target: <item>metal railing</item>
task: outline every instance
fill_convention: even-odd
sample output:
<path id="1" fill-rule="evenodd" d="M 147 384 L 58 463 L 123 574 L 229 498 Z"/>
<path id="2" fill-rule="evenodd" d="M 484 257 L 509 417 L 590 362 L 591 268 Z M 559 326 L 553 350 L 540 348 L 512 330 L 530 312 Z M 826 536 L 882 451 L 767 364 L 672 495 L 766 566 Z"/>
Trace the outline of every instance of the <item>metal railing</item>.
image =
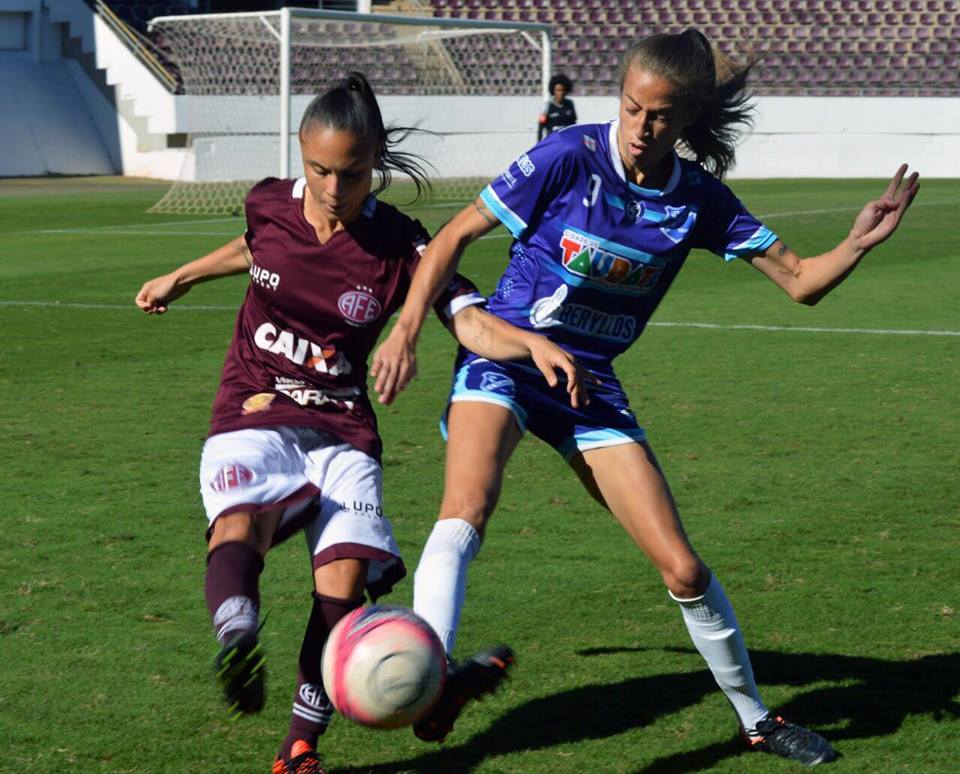
<path id="1" fill-rule="evenodd" d="M 179 87 L 178 80 L 167 68 L 161 60 L 162 54 L 150 40 L 125 22 L 102 0 L 86 0 L 92 9 L 114 32 L 126 46 L 152 73 L 170 93 L 176 93 Z"/>

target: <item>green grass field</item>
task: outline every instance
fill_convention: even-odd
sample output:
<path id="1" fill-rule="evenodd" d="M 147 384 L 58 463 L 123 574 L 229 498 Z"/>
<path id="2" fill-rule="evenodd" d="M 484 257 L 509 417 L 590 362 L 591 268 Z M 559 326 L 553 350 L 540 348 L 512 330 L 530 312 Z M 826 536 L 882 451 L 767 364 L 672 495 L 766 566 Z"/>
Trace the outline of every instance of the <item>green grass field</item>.
<path id="1" fill-rule="evenodd" d="M 814 309 L 793 305 L 755 270 L 695 252 L 640 342 L 618 363 L 623 382 L 669 477 L 690 536 L 735 603 L 767 705 L 828 735 L 843 755 L 835 772 L 956 772 L 960 758 L 960 679 L 958 454 L 960 377 L 959 181 L 927 181 L 899 234 L 868 257 L 848 281 Z M 195 473 L 212 398 L 246 277 L 199 286 L 162 318 L 146 317 L 132 303 L 141 282 L 216 247 L 244 230 L 242 220 L 145 215 L 162 189 L 135 180 L 0 181 L 0 365 L 4 530 L 0 548 L 0 771 L 266 773 L 288 720 L 296 655 L 310 603 L 310 568 L 300 538 L 271 552 L 263 579 L 270 699 L 261 716 L 228 722 L 208 673 L 215 647 L 203 600 L 204 527 Z M 585 495 L 550 448 L 527 438 L 510 466 L 502 502 L 472 572 L 458 649 L 462 653 L 502 640 L 519 652 L 513 681 L 498 695 L 468 710 L 443 748 L 422 744 L 407 730 L 374 733 L 338 719 L 321 742 L 327 765 L 338 774 L 369 772 L 786 772 L 794 764 L 744 752 L 735 740 L 735 718 L 697 655 L 657 575 L 616 524 Z M 411 574 L 439 503 L 443 449 L 435 426 L 447 392 L 454 343 L 438 324 L 429 325 L 419 350 L 420 376 L 396 405 L 381 411 L 387 506 Z M 735 191 L 794 249 L 808 255 L 828 248 L 844 235 L 863 202 L 883 191 L 881 181 L 734 181 Z M 508 241 L 497 231 L 469 252 L 463 269 L 489 292 L 503 264 Z M 453 211 L 422 207 L 414 212 L 433 230 Z M 410 604 L 413 581 L 408 577 L 391 601 Z"/>

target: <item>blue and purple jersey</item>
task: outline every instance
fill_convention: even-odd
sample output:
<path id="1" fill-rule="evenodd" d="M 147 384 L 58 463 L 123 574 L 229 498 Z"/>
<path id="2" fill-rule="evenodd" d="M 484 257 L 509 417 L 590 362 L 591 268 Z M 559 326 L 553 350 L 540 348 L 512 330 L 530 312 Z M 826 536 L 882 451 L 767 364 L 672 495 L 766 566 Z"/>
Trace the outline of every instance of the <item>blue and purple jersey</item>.
<path id="1" fill-rule="evenodd" d="M 613 376 L 611 361 L 637 339 L 693 248 L 705 248 L 729 260 L 763 253 L 778 237 L 749 213 L 729 188 L 693 162 L 674 156 L 672 174 L 663 190 L 645 189 L 626 180 L 617 145 L 617 121 L 605 124 L 578 125 L 553 134 L 524 154 L 481 192 L 482 201 L 516 237 L 510 249 L 510 262 L 488 304 L 491 312 L 519 327 L 538 331 L 569 351 L 592 371 Z"/>

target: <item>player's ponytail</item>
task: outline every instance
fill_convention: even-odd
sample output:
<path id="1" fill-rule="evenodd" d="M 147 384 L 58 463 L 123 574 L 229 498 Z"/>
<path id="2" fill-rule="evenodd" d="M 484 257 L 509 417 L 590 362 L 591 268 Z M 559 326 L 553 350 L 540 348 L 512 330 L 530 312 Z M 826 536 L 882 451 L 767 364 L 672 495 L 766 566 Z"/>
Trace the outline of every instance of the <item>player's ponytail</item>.
<path id="1" fill-rule="evenodd" d="M 735 164 L 735 146 L 742 127 L 751 124 L 753 109 L 746 88 L 747 78 L 756 60 L 739 65 L 715 50 L 706 36 L 692 28 L 678 34 L 656 34 L 638 41 L 626 51 L 620 65 L 620 83 L 621 91 L 628 71 L 637 67 L 670 81 L 683 99 L 687 100 L 696 112 L 694 120 L 681 134 L 681 141 L 698 162 L 720 179 Z"/>
<path id="2" fill-rule="evenodd" d="M 390 185 L 393 171 L 401 172 L 410 177 L 416 188 L 415 202 L 431 188 L 425 169 L 425 161 L 418 156 L 397 150 L 396 146 L 417 129 L 409 127 L 385 126 L 376 96 L 364 75 L 358 72 L 350 72 L 325 93 L 314 98 L 307 108 L 301 121 L 299 132 L 301 136 L 320 126 L 348 132 L 373 144 L 375 148 L 375 170 L 380 181 L 372 193 L 379 193 Z"/>

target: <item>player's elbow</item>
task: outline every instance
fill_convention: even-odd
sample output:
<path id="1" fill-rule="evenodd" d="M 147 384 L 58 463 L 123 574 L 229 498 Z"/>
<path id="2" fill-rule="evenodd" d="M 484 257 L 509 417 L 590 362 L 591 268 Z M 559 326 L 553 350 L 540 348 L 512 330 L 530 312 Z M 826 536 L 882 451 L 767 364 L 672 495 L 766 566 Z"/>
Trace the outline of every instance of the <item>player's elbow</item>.
<path id="1" fill-rule="evenodd" d="M 789 284 L 783 288 L 792 301 L 806 306 L 813 307 L 824 297 L 825 291 L 821 289 L 814 289 L 806 287 L 800 282 Z"/>
<path id="2" fill-rule="evenodd" d="M 807 278 L 800 270 L 799 265 L 795 271 L 780 273 L 777 283 L 793 302 L 808 306 L 813 306 L 820 300 L 821 294 L 807 282 Z"/>
<path id="3" fill-rule="evenodd" d="M 789 296 L 794 302 L 811 307 L 816 305 L 822 297 L 820 294 L 814 293 L 802 288 L 795 288 L 787 291 Z"/>

